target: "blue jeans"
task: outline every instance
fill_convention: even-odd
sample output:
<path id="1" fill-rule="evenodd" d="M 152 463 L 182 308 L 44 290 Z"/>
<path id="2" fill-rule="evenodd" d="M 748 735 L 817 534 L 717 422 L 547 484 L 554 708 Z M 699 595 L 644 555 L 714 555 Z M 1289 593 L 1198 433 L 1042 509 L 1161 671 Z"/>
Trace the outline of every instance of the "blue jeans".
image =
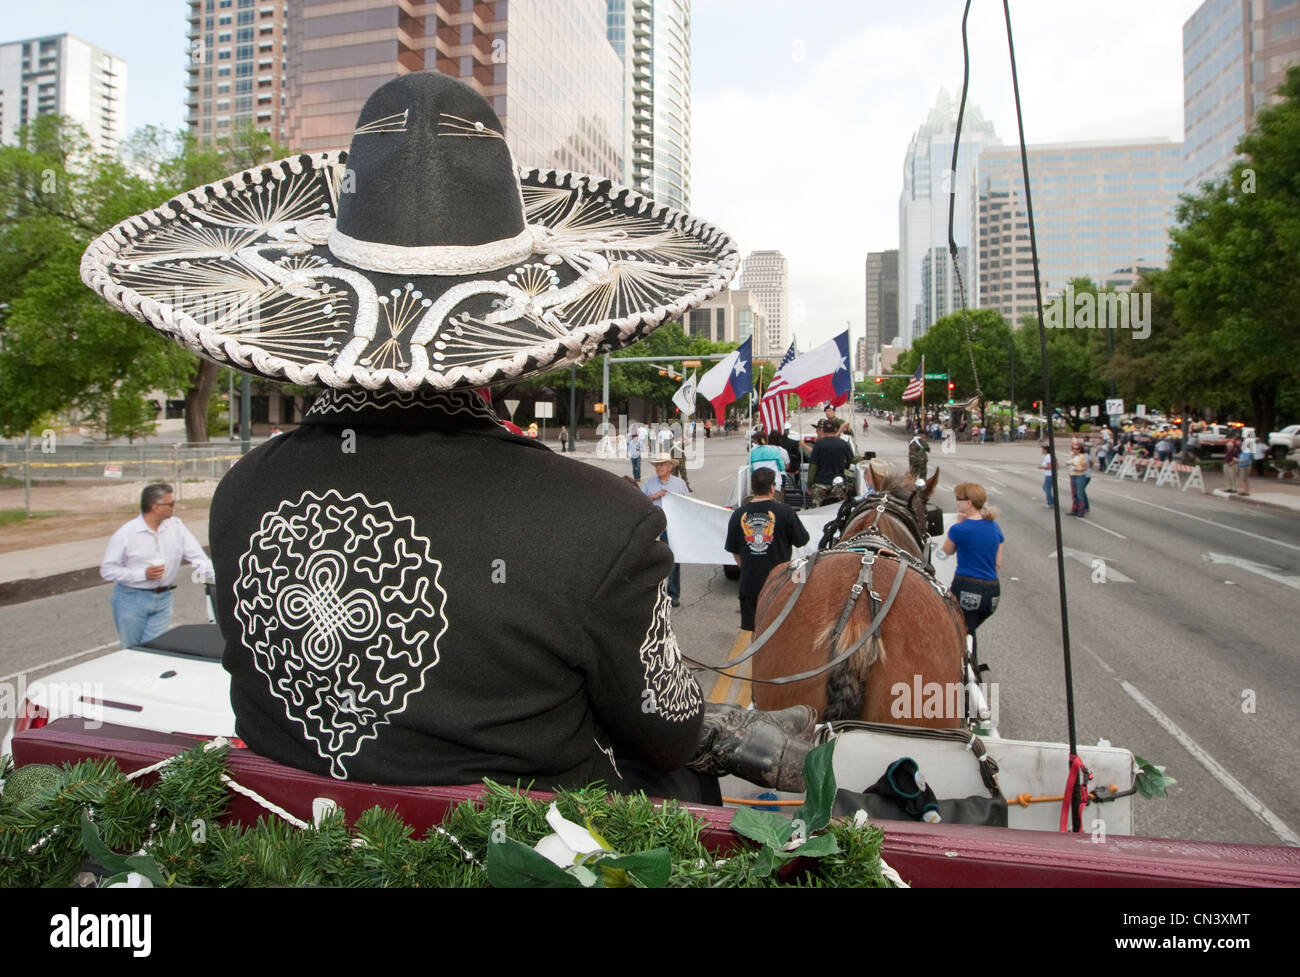
<path id="1" fill-rule="evenodd" d="M 674 562 L 667 581 L 667 591 L 671 600 L 680 600 L 680 565 Z M 660 540 L 666 544 L 670 545 L 666 532 L 660 535 Z"/>
<path id="2" fill-rule="evenodd" d="M 111 602 L 115 625 L 122 649 L 130 648 L 156 638 L 169 628 L 173 607 L 173 591 L 167 591 L 161 594 L 134 588 L 119 583 L 114 586 Z"/>
<path id="3" fill-rule="evenodd" d="M 1051 474 L 1044 476 L 1043 489 L 1046 499 L 1046 504 L 1049 506 L 1053 505 L 1054 498 L 1053 491 L 1053 482 Z"/>
<path id="4" fill-rule="evenodd" d="M 1072 512 L 1081 515 L 1090 509 L 1086 493 L 1086 484 L 1089 477 L 1085 475 L 1071 475 L 1071 482 L 1073 501 Z"/>
<path id="5" fill-rule="evenodd" d="M 633 477 L 635 480 L 639 481 L 641 477 L 641 460 L 640 456 L 630 458 L 632 467 Z"/>

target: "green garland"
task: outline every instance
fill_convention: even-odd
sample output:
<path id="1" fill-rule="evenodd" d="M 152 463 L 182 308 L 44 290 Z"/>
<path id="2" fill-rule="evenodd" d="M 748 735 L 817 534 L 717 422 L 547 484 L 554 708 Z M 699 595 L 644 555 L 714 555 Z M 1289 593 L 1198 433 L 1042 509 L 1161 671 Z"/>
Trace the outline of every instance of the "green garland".
<path id="1" fill-rule="evenodd" d="M 319 826 L 304 831 L 277 818 L 260 819 L 254 828 L 221 824 L 228 798 L 223 748 L 197 748 L 174 758 L 150 787 L 130 783 L 112 760 L 78 762 L 24 777 L 24 786 L 0 797 L 0 887 L 62 887 L 86 882 L 88 868 L 100 885 L 123 881 L 166 886 L 252 887 L 257 886 L 404 887 L 572 886 L 761 887 L 890 887 L 881 870 L 882 832 L 873 827 L 829 818 L 836 785 L 830 772 L 831 743 L 811 752 L 807 766 L 808 800 L 792 817 L 742 808 L 732 827 L 758 844 L 720 860 L 699 841 L 702 822 L 673 802 L 654 803 L 641 794 L 610 796 L 602 785 L 558 793 L 554 805 L 574 830 L 583 824 L 604 849 L 561 869 L 531 848 L 552 831 L 546 803 L 487 780 L 483 796 L 450 809 L 442 823 L 418 839 L 396 813 L 372 807 L 347 826 L 340 810 L 325 817 Z"/>

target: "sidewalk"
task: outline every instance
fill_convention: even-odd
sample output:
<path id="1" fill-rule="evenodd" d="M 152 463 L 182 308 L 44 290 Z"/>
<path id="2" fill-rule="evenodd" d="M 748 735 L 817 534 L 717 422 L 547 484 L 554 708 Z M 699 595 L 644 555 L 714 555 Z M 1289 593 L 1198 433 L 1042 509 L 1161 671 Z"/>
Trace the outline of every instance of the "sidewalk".
<path id="1" fill-rule="evenodd" d="M 47 545 L 0 554 L 0 585 L 22 580 L 36 579 L 100 567 L 112 534 L 102 537 Z M 208 547 L 208 519 L 187 521 L 186 525 L 203 547 Z"/>

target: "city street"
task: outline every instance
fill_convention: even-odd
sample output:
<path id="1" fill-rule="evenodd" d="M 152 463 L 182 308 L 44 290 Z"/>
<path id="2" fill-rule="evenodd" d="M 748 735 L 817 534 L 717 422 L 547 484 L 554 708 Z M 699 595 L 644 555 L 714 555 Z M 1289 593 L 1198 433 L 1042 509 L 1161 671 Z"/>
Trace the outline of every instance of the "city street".
<path id="1" fill-rule="evenodd" d="M 1136 821 L 1143 835 L 1266 844 L 1300 843 L 1300 801 L 1289 766 L 1300 736 L 1300 674 L 1295 666 L 1294 611 L 1300 579 L 1300 523 L 1291 512 L 1235 503 L 1223 498 L 1096 475 L 1088 489 L 1093 511 L 1085 521 L 1062 515 L 1079 741 L 1088 744 L 1104 738 L 1162 766 L 1178 781 L 1169 799 L 1137 802 Z M 953 511 L 952 486 L 966 479 L 984 484 L 1006 537 L 1000 608 L 980 630 L 981 659 L 990 664 L 1003 736 L 1064 742 L 1067 730 L 1052 512 L 1044 506 L 1037 443 L 958 445 L 951 456 L 934 447 L 930 462 L 942 471 L 937 502 Z M 25 670 L 28 678 L 116 649 L 107 585 L 0 608 L 0 679 L 9 682 Z M 739 629 L 737 587 L 719 568 L 688 565 L 682 568 L 683 599 L 672 620 L 685 654 L 717 666 L 727 658 Z M 698 438 L 700 465 L 689 472 L 693 493 L 706 501 L 724 505 L 744 453 L 742 437 Z M 904 429 L 873 418 L 870 436 L 858 446 L 900 465 L 906 457 Z M 184 579 L 176 593 L 176 624 L 203 621 L 202 589 Z M 591 444 L 583 444 L 574 460 L 630 475 L 627 460 L 596 458 Z M 739 690 L 714 685 L 712 673 L 701 672 L 701 684 L 717 698 Z M 814 417 L 805 411 L 799 422 L 807 431 Z"/>

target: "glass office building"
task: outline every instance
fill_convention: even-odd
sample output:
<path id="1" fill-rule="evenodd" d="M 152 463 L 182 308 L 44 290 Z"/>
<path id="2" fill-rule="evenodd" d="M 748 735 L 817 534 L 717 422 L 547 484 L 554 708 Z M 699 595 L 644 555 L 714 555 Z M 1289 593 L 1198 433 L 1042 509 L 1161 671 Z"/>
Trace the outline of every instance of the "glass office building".
<path id="1" fill-rule="evenodd" d="M 431 69 L 461 79 L 488 99 L 504 125 L 507 141 L 519 165 L 557 168 L 622 180 L 623 164 L 621 125 L 622 64 L 606 36 L 606 0 L 493 0 L 449 0 L 419 5 L 380 0 L 291 0 L 288 31 L 294 48 L 288 70 L 289 140 L 295 149 L 313 151 L 347 147 L 358 114 L 371 92 L 397 74 Z"/>
<path id="2" fill-rule="evenodd" d="M 663 204 L 682 210 L 689 209 L 690 185 L 690 0 L 607 0 L 607 36 L 623 65 L 622 141 L 624 164 L 623 182 Z"/>
<path id="3" fill-rule="evenodd" d="M 970 301 L 971 179 L 976 157 L 984 146 L 1000 144 L 992 123 L 984 119 L 978 107 L 967 104 L 957 164 L 954 171 L 951 158 L 959 104 L 943 88 L 925 123 L 914 134 L 905 155 L 903 185 L 899 208 L 899 331 L 903 347 L 910 347 L 914 339 L 924 334 L 935 319 L 958 306 L 956 276 L 939 269 L 933 255 L 936 250 L 947 254 L 949 194 L 956 190 L 954 237 L 959 248 L 964 248 L 962 278 Z M 924 274 L 928 257 L 930 274 Z"/>
<path id="4" fill-rule="evenodd" d="M 1300 0 L 1206 0 L 1183 26 L 1185 187 L 1188 192 L 1226 172 L 1236 159 L 1235 144 L 1253 126 L 1258 109 L 1277 100 L 1276 89 L 1284 82 L 1288 67 L 1300 62 Z"/>
<path id="5" fill-rule="evenodd" d="M 1182 187 L 1183 144 L 1162 140 L 1069 143 L 1027 146 L 1044 301 L 1076 277 L 1089 277 L 1099 288 L 1126 289 L 1134 284 L 1143 269 L 1165 268 L 1175 206 Z M 1019 147 L 986 147 L 979 155 L 973 176 L 975 279 L 972 307 L 993 308 L 1017 325 L 1022 316 L 1035 314 L 1033 266 Z"/>

